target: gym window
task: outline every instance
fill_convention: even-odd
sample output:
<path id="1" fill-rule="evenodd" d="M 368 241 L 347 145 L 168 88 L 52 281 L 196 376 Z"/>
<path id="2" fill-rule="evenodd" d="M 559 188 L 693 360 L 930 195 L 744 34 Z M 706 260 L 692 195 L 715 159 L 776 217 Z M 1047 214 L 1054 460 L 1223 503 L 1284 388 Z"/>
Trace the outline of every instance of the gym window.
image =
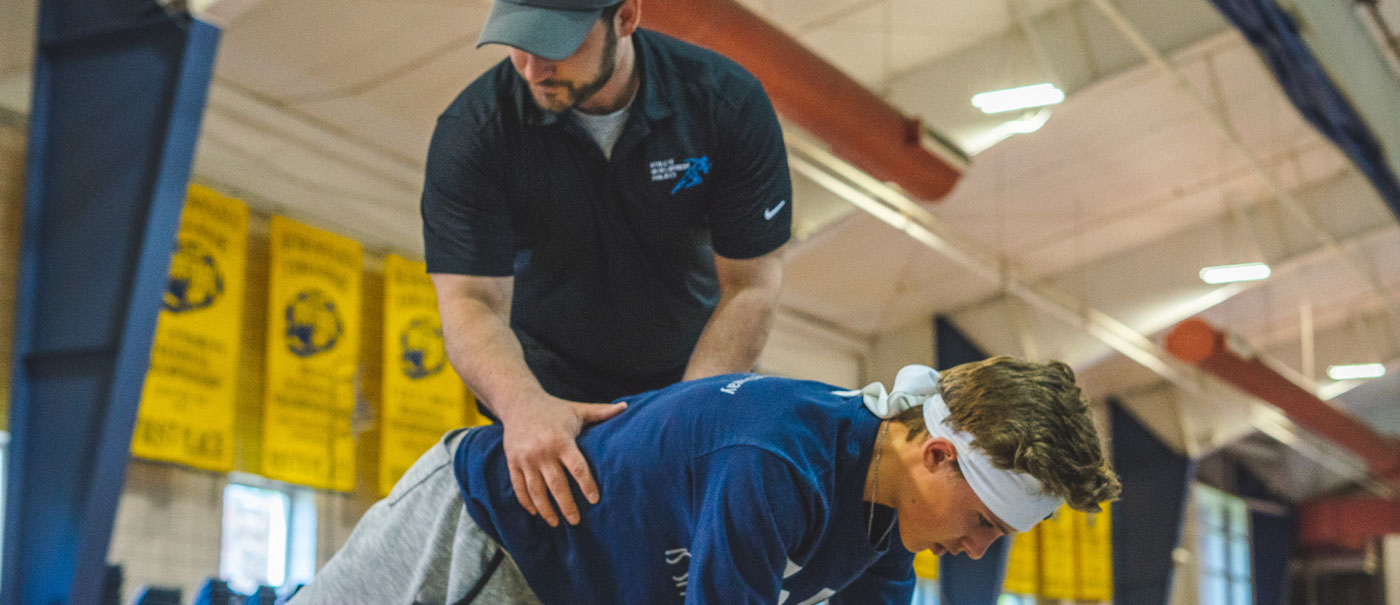
<path id="1" fill-rule="evenodd" d="M 309 489 L 275 484 L 256 477 L 235 473 L 224 491 L 219 574 L 233 590 L 250 595 L 260 586 L 271 586 L 288 593 L 297 586 L 310 581 L 316 565 L 317 512 L 315 492 Z"/>
<path id="2" fill-rule="evenodd" d="M 1198 586 L 1199 602 L 1223 605 L 1253 605 L 1249 520 L 1247 504 L 1243 499 L 1198 483 L 1193 490 L 1197 538 Z"/>
<path id="3" fill-rule="evenodd" d="M 282 491 L 232 483 L 224 489 L 220 565 L 220 576 L 229 582 L 230 588 L 249 595 L 261 585 L 280 586 L 285 582 L 289 499 Z"/>

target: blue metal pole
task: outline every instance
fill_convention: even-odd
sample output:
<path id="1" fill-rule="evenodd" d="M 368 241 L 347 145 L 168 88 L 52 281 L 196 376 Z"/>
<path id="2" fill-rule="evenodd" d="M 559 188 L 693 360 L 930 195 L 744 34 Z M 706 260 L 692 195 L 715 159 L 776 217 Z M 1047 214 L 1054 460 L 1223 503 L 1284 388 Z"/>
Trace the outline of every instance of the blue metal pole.
<path id="1" fill-rule="evenodd" d="M 1190 485 L 1195 476 L 1196 462 L 1172 450 L 1132 416 L 1118 401 L 1109 401 L 1113 464 L 1123 486 L 1121 500 L 1114 504 L 1112 518 L 1114 601 L 1120 603 L 1165 605 L 1169 600 L 1174 566 L 1172 555 L 1179 542 Z"/>
<path id="2" fill-rule="evenodd" d="M 963 555 L 945 555 L 940 558 L 940 585 L 946 602 L 961 605 L 994 605 L 1002 592 L 1010 549 L 1011 540 L 998 540 L 989 547 L 981 559 L 975 560 Z M 935 358 L 938 368 L 946 368 L 961 364 L 985 359 L 989 356 L 948 319 L 941 315 L 935 317 Z"/>
<path id="3" fill-rule="evenodd" d="M 183 14 L 170 14 L 152 0 L 44 0 L 40 7 L 29 140 L 17 315 L 3 584 L 0 599 L 5 604 L 96 603 L 101 593 L 107 548 L 129 453 L 129 446 L 158 311 L 192 163 L 220 30 Z"/>

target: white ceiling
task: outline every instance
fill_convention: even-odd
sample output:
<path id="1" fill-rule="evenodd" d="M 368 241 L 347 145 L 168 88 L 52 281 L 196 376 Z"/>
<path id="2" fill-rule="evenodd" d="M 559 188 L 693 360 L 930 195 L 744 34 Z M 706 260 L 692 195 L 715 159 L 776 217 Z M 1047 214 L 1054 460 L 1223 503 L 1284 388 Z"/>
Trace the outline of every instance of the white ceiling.
<path id="1" fill-rule="evenodd" d="M 1162 332 L 1186 317 L 1200 314 L 1304 374 L 1319 376 L 1331 362 L 1381 361 L 1400 371 L 1400 298 L 1400 230 L 1394 217 L 1346 159 L 1299 117 L 1254 52 L 1205 0 L 1122 0 L 1112 3 L 1176 72 L 1151 65 L 1091 0 L 740 0 L 854 78 L 976 154 L 970 169 L 949 197 L 924 209 L 961 242 L 1034 285 L 1052 289 L 1160 344 Z M 248 199 L 258 209 L 287 215 L 361 240 L 370 251 L 422 255 L 418 198 L 427 143 L 437 115 L 467 82 L 502 58 L 500 49 L 472 49 L 488 0 L 222 0 L 208 10 L 225 29 L 196 165 L 197 177 Z M 807 176 L 795 175 L 796 231 L 785 278 L 781 312 L 853 340 L 872 342 L 940 313 L 949 315 L 989 352 L 1063 358 L 1073 364 L 1095 395 L 1160 393 L 1173 387 L 1074 323 L 1063 321 L 850 204 Z M 1042 81 L 1054 81 L 1070 95 L 1040 131 L 988 145 L 987 133 L 1007 117 L 982 115 L 967 101 L 974 92 Z M 0 104 L 23 105 L 33 42 L 34 0 L 0 0 Z M 1195 275 L 1201 266 L 1267 259 L 1276 271 L 1267 283 L 1222 288 L 1203 285 Z M 1400 390 L 1392 379 L 1355 406 L 1382 430 L 1400 434 L 1400 417 L 1374 411 Z M 1344 261 L 1277 198 L 1268 181 L 1282 188 L 1354 260 Z M 1300 313 L 1306 302 L 1313 316 L 1315 368 L 1301 368 Z M 1145 417 L 1163 412 L 1146 408 L 1186 397 L 1124 396 Z M 1223 115 L 1240 144 L 1230 143 L 1192 98 Z M 1298 497 L 1335 484 L 1324 479 L 1281 487 Z M 1347 268 L 1361 267 L 1391 290 L 1387 299 Z M 1212 408 L 1167 406 L 1167 421 Z M 1384 0 L 1382 10 L 1400 16 L 1399 0 Z"/>

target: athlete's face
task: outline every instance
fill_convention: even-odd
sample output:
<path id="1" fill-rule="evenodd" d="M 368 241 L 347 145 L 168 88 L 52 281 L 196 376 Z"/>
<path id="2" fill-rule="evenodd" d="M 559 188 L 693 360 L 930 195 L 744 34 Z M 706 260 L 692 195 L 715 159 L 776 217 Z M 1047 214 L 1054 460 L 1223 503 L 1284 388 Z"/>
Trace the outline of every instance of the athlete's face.
<path id="1" fill-rule="evenodd" d="M 534 102 L 543 109 L 554 112 L 563 112 L 585 101 L 603 87 L 615 72 L 617 61 L 617 36 L 612 23 L 598 20 L 582 44 L 572 55 L 557 61 L 540 57 L 512 47 L 508 53 L 515 70 L 527 81 Z"/>
<path id="2" fill-rule="evenodd" d="M 896 504 L 901 540 L 909 551 L 932 550 L 937 556 L 947 552 L 967 554 L 974 559 L 979 559 L 994 541 L 1013 532 L 985 506 L 958 470 L 955 449 L 946 439 L 929 437 L 923 444 L 920 468 L 913 469 L 912 489 L 903 489 Z"/>

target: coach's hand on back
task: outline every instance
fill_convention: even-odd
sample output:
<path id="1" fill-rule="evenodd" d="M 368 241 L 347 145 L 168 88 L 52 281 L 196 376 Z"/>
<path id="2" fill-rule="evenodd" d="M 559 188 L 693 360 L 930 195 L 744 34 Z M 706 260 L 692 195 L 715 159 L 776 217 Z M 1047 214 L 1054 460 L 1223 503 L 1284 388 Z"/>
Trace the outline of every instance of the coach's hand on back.
<path id="1" fill-rule="evenodd" d="M 581 492 L 590 503 L 598 503 L 599 491 L 585 459 L 575 442 L 584 426 L 609 419 L 625 410 L 626 403 L 583 403 L 547 396 L 529 402 L 523 401 L 509 408 L 509 416 L 501 415 L 504 427 L 503 446 L 507 459 L 512 487 L 520 504 L 531 514 L 540 516 L 553 527 L 558 527 L 559 517 L 553 504 L 557 503 L 559 512 L 571 525 L 579 522 L 580 514 L 569 484 L 570 475 L 578 484 Z"/>

